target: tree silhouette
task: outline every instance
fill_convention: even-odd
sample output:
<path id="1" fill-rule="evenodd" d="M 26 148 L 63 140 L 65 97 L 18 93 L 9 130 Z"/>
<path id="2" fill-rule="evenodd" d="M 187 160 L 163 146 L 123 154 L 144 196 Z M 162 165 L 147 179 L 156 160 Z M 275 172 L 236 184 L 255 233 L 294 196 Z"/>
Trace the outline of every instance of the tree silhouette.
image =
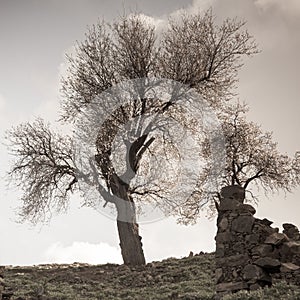
<path id="1" fill-rule="evenodd" d="M 227 19 L 220 26 L 215 23 L 211 10 L 204 14 L 183 15 L 178 19 L 170 19 L 163 33 L 157 35 L 155 27 L 140 15 L 133 15 L 123 18 L 112 24 L 102 22 L 92 26 L 87 33 L 84 41 L 77 44 L 75 56 L 68 56 L 69 66 L 66 77 L 62 80 L 62 92 L 63 96 L 61 118 L 62 122 L 76 123 L 77 141 L 81 138 L 94 146 L 93 156 L 88 157 L 87 162 L 82 169 L 77 166 L 81 158 L 72 138 L 54 133 L 45 122 L 40 119 L 33 123 L 22 124 L 10 130 L 11 152 L 17 157 L 10 173 L 23 191 L 21 216 L 34 221 L 44 220 L 49 213 L 67 208 L 70 192 L 80 189 L 80 181 L 97 188 L 99 200 L 104 199 L 104 205 L 113 206 L 117 212 L 117 224 L 124 263 L 128 265 L 137 265 L 146 264 L 136 218 L 137 210 L 136 204 L 140 202 L 155 201 L 159 207 L 175 214 L 180 213 L 182 209 L 164 194 L 165 189 L 155 181 L 158 171 L 148 181 L 146 186 L 136 180 L 140 172 L 148 172 L 159 166 L 166 170 L 164 177 L 172 185 L 172 164 L 180 151 L 171 142 L 175 140 L 179 143 L 186 138 L 184 133 L 176 130 L 171 124 L 173 119 L 192 131 L 204 135 L 199 128 L 199 122 L 186 112 L 193 111 L 191 105 L 185 104 L 185 113 L 179 104 L 184 103 L 191 88 L 199 93 L 210 108 L 219 109 L 226 106 L 226 101 L 233 96 L 238 70 L 242 65 L 242 56 L 257 53 L 256 45 L 247 31 L 243 29 L 244 22 Z M 167 99 L 161 98 L 150 92 L 165 81 L 150 80 L 154 78 L 166 78 L 174 83 Z M 123 156 L 119 155 L 122 172 L 117 171 L 113 159 L 116 145 L 123 140 Z M 121 88 L 122 93 L 116 92 L 114 88 L 123 82 L 127 82 L 126 88 Z M 121 98 L 133 90 L 134 96 L 129 102 Z M 88 199 L 82 204 L 91 206 L 95 205 Z M 136 82 L 132 87 L 130 80 Z M 192 167 L 186 167 L 188 173 Z M 159 156 L 160 162 L 154 159 Z"/>

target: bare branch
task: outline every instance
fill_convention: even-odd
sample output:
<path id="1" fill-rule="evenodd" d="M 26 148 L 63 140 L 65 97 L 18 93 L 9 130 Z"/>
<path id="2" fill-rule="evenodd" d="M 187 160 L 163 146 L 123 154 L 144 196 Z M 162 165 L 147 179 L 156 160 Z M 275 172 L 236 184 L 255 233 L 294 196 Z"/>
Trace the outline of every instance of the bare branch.
<path id="1" fill-rule="evenodd" d="M 73 191 L 76 187 L 77 180 L 73 157 L 72 142 L 70 137 L 57 134 L 52 132 L 42 119 L 37 119 L 33 124 L 28 123 L 22 124 L 12 129 L 8 133 L 8 139 L 10 143 L 10 149 L 11 153 L 16 159 L 9 173 L 12 182 L 23 189 L 22 205 L 21 216 L 29 219 L 34 222 L 45 219 L 52 209 L 59 211 L 66 209 L 68 205 L 68 194 Z"/>

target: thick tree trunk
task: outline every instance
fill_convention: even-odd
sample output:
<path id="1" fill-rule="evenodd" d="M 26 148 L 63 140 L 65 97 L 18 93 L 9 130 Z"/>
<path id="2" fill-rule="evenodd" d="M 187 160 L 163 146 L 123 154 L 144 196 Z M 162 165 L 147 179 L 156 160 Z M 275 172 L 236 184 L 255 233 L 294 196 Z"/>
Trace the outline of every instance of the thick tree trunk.
<path id="1" fill-rule="evenodd" d="M 114 180 L 115 185 L 113 190 L 115 195 L 119 198 L 115 203 L 117 211 L 117 225 L 119 236 L 121 251 L 124 263 L 126 265 L 134 266 L 139 265 L 145 265 L 145 259 L 143 251 L 142 246 L 141 238 L 139 234 L 139 227 L 136 221 L 136 213 L 135 206 L 133 200 L 130 195 L 128 190 L 129 186 L 125 183 L 118 177 Z"/>
<path id="2" fill-rule="evenodd" d="M 133 266 L 140 265 L 145 265 L 145 259 L 142 247 L 141 238 L 138 233 L 138 225 L 135 223 L 124 222 L 118 220 L 117 223 L 118 230 L 120 242 L 121 251 L 123 259 L 125 265 Z"/>

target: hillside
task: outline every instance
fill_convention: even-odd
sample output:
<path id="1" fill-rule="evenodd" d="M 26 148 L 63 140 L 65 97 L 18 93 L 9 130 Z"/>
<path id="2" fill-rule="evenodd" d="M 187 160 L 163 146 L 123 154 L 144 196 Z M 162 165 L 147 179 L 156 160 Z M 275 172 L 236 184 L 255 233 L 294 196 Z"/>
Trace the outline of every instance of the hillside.
<path id="1" fill-rule="evenodd" d="M 69 265 L 43 265 L 28 267 L 6 267 L 5 274 L 6 293 L 13 292 L 12 300 L 31 300 L 35 299 L 52 300 L 85 300 L 98 300 L 123 299 L 131 300 L 150 299 L 157 300 L 161 299 L 210 300 L 214 299 L 214 253 L 208 254 L 201 253 L 197 255 L 180 259 L 171 258 L 158 262 L 149 263 L 145 267 L 129 268 L 123 265 L 108 264 L 104 265 L 92 265 L 76 263 Z M 295 300 L 300 299 L 300 287 L 290 286 L 280 282 L 272 288 L 249 293 L 241 292 L 226 298 L 226 300 L 263 299 L 284 299 Z"/>

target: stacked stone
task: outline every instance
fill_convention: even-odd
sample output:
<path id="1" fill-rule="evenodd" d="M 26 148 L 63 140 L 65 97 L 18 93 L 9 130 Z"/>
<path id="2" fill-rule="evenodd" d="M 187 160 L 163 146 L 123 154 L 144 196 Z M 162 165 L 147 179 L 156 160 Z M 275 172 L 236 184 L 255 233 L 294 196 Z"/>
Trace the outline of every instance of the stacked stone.
<path id="1" fill-rule="evenodd" d="M 251 242 L 255 238 L 251 234 L 255 219 L 253 216 L 255 209 L 251 206 L 244 203 L 245 193 L 244 189 L 239 186 L 230 186 L 222 189 L 221 194 L 221 198 L 219 208 L 219 213 L 217 222 L 218 230 L 216 238 L 216 283 L 217 299 L 221 299 L 224 294 L 244 289 L 249 289 L 249 285 L 247 282 L 247 278 L 244 278 L 245 268 L 247 266 L 251 263 L 251 254 L 248 250 L 247 244 Z M 247 273 L 251 271 L 246 268 Z"/>
<path id="2" fill-rule="evenodd" d="M 229 186 L 221 189 L 221 198 L 219 208 L 219 213 L 217 222 L 218 230 L 216 237 L 216 287 L 217 295 L 216 299 L 221 299 L 224 294 L 235 292 L 242 289 L 251 290 L 266 286 L 270 286 L 274 280 L 285 280 L 290 283 L 300 285 L 300 235 L 296 226 L 287 223 L 283 225 L 284 229 L 284 233 L 279 233 L 278 228 L 271 228 L 272 222 L 267 219 L 260 220 L 254 217 L 255 210 L 250 204 L 244 204 L 245 192 L 243 188 L 239 186 Z"/>
<path id="3" fill-rule="evenodd" d="M 300 236 L 298 228 L 294 224 L 285 223 L 282 228 L 284 228 L 283 233 L 285 237 L 282 242 L 274 246 L 275 250 L 279 252 L 279 257 L 281 264 L 280 273 L 276 274 L 273 276 L 275 280 L 283 279 L 288 282 L 300 286 Z"/>

